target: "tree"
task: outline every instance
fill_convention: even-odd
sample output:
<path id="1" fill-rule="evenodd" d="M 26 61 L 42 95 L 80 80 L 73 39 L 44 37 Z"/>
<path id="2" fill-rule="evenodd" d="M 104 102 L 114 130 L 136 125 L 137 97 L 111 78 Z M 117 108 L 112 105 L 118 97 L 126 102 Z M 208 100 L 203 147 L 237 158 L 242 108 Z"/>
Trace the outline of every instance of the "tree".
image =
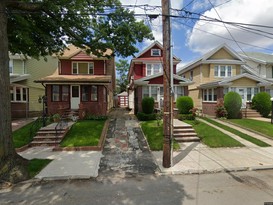
<path id="1" fill-rule="evenodd" d="M 128 85 L 128 81 L 127 76 L 129 69 L 129 65 L 127 61 L 128 60 L 124 60 L 120 59 L 117 63 L 116 61 L 116 70 L 118 74 L 117 79 L 117 84 L 119 87 L 119 92 L 127 91 L 126 90 L 126 86 Z"/>
<path id="2" fill-rule="evenodd" d="M 99 56 L 108 48 L 112 49 L 112 55 L 128 56 L 138 51 L 134 44 L 143 41 L 144 38 L 153 39 L 150 29 L 145 25 L 143 21 L 137 21 L 134 17 L 134 13 L 122 7 L 119 0 L 107 0 L 103 1 L 91 0 L 2 0 L 0 4 L 0 108 L 0 179 L 13 182 L 17 182 L 28 178 L 26 168 L 28 161 L 23 159 L 16 153 L 12 143 L 11 118 L 11 113 L 9 89 L 10 84 L 8 64 L 9 58 L 8 52 L 22 54 L 36 58 L 61 52 L 66 48 L 67 44 L 73 44 L 81 48 L 87 48 L 87 51 Z"/>

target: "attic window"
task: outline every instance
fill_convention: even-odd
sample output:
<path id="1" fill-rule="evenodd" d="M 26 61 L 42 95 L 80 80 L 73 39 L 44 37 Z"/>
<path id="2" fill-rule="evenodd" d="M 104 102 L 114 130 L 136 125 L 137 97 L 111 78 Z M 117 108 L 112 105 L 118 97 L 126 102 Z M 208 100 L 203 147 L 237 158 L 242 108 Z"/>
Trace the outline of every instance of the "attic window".
<path id="1" fill-rule="evenodd" d="M 159 49 L 151 49 L 151 56 L 161 56 L 161 50 Z"/>

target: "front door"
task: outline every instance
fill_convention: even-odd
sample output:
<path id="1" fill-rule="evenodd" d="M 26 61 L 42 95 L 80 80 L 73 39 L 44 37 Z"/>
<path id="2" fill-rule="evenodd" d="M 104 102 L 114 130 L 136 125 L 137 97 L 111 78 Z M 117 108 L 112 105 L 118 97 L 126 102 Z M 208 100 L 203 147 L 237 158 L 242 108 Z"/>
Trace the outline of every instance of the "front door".
<path id="1" fill-rule="evenodd" d="M 242 108 L 245 108 L 246 107 L 247 97 L 247 89 L 245 88 L 238 88 L 238 94 L 241 96 L 242 100 Z"/>
<path id="2" fill-rule="evenodd" d="M 80 86 L 78 85 L 72 85 L 71 88 L 71 109 L 77 109 L 79 108 L 80 100 Z"/>

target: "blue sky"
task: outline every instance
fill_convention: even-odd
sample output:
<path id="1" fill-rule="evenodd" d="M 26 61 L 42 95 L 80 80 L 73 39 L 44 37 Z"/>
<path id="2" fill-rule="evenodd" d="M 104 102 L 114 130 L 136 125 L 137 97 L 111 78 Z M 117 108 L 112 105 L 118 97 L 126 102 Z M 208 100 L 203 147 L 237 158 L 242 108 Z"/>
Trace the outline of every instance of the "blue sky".
<path id="1" fill-rule="evenodd" d="M 255 27 L 251 27 L 247 26 L 241 27 L 233 25 L 200 20 L 208 17 L 225 21 L 226 22 L 232 22 L 248 24 L 264 25 L 273 27 L 273 0 L 183 0 L 172 0 L 171 7 L 175 9 L 180 9 L 185 8 L 188 12 L 180 13 L 174 12 L 173 15 L 180 16 L 187 16 L 187 18 L 172 18 L 172 35 L 174 47 L 173 53 L 182 60 L 179 66 L 180 67 L 188 63 L 221 44 L 226 43 L 236 51 L 241 52 L 257 51 L 273 54 L 273 28 Z M 127 5 L 137 5 L 133 9 L 136 14 L 156 14 L 161 13 L 160 9 L 155 9 L 151 11 L 147 9 L 139 8 L 138 5 L 161 6 L 161 0 L 121 0 L 122 4 Z M 162 43 L 162 22 L 161 17 L 151 20 L 145 15 L 137 18 L 144 20 L 148 26 L 152 29 L 155 39 Z M 152 42 L 146 41 L 138 45 L 139 49 L 142 50 Z M 203 17 L 197 14 L 205 16 Z"/>

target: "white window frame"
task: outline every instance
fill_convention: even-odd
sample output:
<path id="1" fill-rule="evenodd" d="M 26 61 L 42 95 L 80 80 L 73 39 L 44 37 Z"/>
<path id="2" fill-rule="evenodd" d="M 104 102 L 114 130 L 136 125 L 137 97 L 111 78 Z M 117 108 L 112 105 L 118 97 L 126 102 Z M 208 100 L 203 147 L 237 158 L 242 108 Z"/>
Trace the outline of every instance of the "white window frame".
<path id="1" fill-rule="evenodd" d="M 72 61 L 71 72 L 71 73 L 75 75 L 79 74 L 79 68 L 78 64 L 81 63 L 86 63 L 87 65 L 87 69 L 88 73 L 86 74 L 82 74 L 83 75 L 87 75 L 87 74 L 90 75 L 94 75 L 94 62 L 88 62 L 76 61 Z M 76 69 L 76 73 L 74 73 L 74 68 L 74 64 L 76 64 L 76 68 L 75 69 Z M 92 71 L 91 73 L 90 71 L 90 66 L 91 64 L 93 68 Z"/>
<path id="2" fill-rule="evenodd" d="M 10 88 L 10 95 L 12 90 L 13 100 L 11 98 L 11 102 L 27 102 L 28 98 L 28 91 L 27 87 L 14 86 L 13 85 L 11 90 Z M 19 89 L 20 91 L 20 100 L 17 100 L 17 96 L 16 89 Z M 24 101 L 23 98 L 24 98 L 23 95 L 24 94 L 23 90 L 25 90 L 26 95 L 26 99 Z"/>
<path id="3" fill-rule="evenodd" d="M 203 89 L 202 92 L 203 90 L 202 98 L 203 102 L 217 102 L 217 98 L 218 98 L 216 94 L 216 100 L 215 97 L 214 98 L 216 92 L 216 88 L 210 88 L 208 89 Z M 212 100 L 209 100 L 209 92 L 211 89 Z M 205 94 L 207 97 L 206 101 L 205 99 Z"/>
<path id="4" fill-rule="evenodd" d="M 154 67 L 155 65 L 159 65 L 159 72 L 157 73 L 161 73 L 162 71 L 162 64 L 160 63 L 146 63 L 146 76 L 151 76 L 151 75 L 158 74 L 154 72 Z M 148 66 L 151 66 L 151 74 L 149 75 L 148 74 Z"/>
<path id="5" fill-rule="evenodd" d="M 9 73 L 12 74 L 14 73 L 14 63 L 13 59 L 10 59 L 9 62 Z"/>
<path id="6" fill-rule="evenodd" d="M 232 75 L 232 66 L 230 65 L 215 65 L 214 68 L 214 77 L 221 77 L 219 78 L 231 77 Z M 225 74 L 224 76 L 222 75 L 221 74 L 221 68 L 222 68 L 226 69 L 224 70 Z M 230 73 L 229 71 L 230 68 Z"/>
<path id="7" fill-rule="evenodd" d="M 151 56 L 161 56 L 161 50 L 159 49 L 151 49 Z"/>

